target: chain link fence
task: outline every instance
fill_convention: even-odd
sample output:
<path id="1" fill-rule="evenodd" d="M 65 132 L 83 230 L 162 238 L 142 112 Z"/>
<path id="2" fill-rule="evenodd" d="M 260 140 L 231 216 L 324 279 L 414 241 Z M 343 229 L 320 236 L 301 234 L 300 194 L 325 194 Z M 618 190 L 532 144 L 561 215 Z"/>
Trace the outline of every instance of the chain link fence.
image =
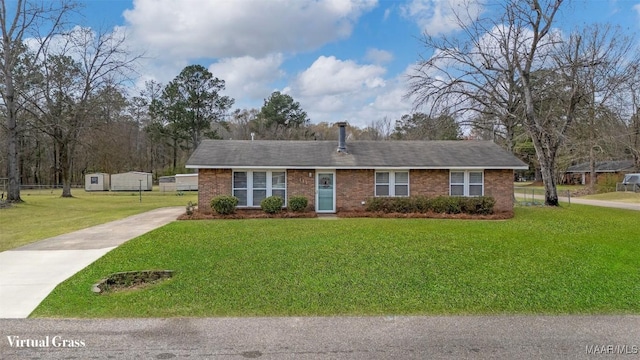
<path id="1" fill-rule="evenodd" d="M 545 202 L 545 190 L 540 188 L 522 187 L 514 187 L 514 201 L 515 205 L 520 206 L 543 206 Z M 559 200 L 566 202 L 571 203 L 571 190 L 558 190 Z"/>

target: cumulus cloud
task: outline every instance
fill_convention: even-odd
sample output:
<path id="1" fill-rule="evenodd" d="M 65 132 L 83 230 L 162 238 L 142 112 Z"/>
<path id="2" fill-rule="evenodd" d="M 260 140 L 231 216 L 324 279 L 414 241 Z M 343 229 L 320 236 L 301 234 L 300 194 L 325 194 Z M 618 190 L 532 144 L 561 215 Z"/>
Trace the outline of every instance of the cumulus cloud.
<path id="1" fill-rule="evenodd" d="M 369 61 L 375 64 L 385 64 L 391 62 L 394 58 L 392 53 L 384 50 L 373 48 L 369 48 L 365 56 L 365 60 Z"/>
<path id="2" fill-rule="evenodd" d="M 456 17 L 456 14 L 460 15 L 460 21 L 466 24 L 470 23 L 474 19 L 484 10 L 477 0 L 412 0 L 401 8 L 402 15 L 416 22 L 421 30 L 431 35 L 445 34 L 459 29 L 459 21 Z"/>
<path id="3" fill-rule="evenodd" d="M 248 56 L 233 58 L 224 58 L 210 65 L 208 69 L 215 77 L 225 80 L 226 89 L 226 93 L 235 98 L 247 97 L 255 99 L 264 98 L 270 91 L 270 83 L 277 80 L 286 74 L 280 68 L 283 61 L 283 54 L 273 54 L 260 58 L 256 58 Z"/>
<path id="4" fill-rule="evenodd" d="M 633 8 L 636 12 L 639 18 L 640 16 L 640 4 L 637 4 L 633 6 Z"/>
<path id="5" fill-rule="evenodd" d="M 314 123 L 323 122 L 333 122 L 345 120 L 354 125 L 363 127 L 375 120 L 387 117 L 395 119 L 410 111 L 411 105 L 402 98 L 406 90 L 405 74 L 387 80 L 383 77 L 386 72 L 385 68 L 379 65 L 359 64 L 351 60 L 341 60 L 331 56 L 321 56 L 308 68 L 299 74 L 290 87 L 284 90 L 296 99 L 307 112 Z"/>
<path id="6" fill-rule="evenodd" d="M 337 95 L 356 92 L 368 88 L 372 88 L 384 86 L 384 80 L 381 76 L 386 72 L 385 68 L 375 65 L 360 65 L 351 60 L 341 60 L 337 59 L 333 56 L 326 57 L 321 55 L 312 65 L 298 76 L 296 83 L 301 93 L 305 96 Z"/>
<path id="7" fill-rule="evenodd" d="M 221 58 L 246 56 L 261 57 L 273 53 L 305 51 L 318 48 L 326 43 L 348 37 L 351 33 L 354 24 L 360 16 L 377 5 L 377 0 L 324 0 L 309 2 L 294 0 L 268 1 L 258 0 L 210 1 L 206 0 L 135 0 L 133 9 L 123 12 L 136 42 L 156 50 L 158 55 L 177 56 L 184 58 Z"/>

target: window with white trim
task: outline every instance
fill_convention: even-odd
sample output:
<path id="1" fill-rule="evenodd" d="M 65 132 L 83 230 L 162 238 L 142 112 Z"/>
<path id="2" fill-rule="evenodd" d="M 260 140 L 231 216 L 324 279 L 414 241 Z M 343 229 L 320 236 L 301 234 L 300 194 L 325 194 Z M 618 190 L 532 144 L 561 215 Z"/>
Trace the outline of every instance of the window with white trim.
<path id="1" fill-rule="evenodd" d="M 484 193 L 484 180 L 483 171 L 450 171 L 450 196 L 482 196 Z"/>
<path id="2" fill-rule="evenodd" d="M 396 197 L 409 196 L 409 171 L 399 171 L 395 172 L 391 171 L 381 171 L 375 173 L 375 196 L 385 196 Z"/>
<path id="3" fill-rule="evenodd" d="M 279 196 L 284 200 L 283 205 L 286 205 L 286 172 L 282 171 L 233 171 L 233 195 L 239 199 L 238 207 L 259 207 L 262 200 L 270 196 Z"/>

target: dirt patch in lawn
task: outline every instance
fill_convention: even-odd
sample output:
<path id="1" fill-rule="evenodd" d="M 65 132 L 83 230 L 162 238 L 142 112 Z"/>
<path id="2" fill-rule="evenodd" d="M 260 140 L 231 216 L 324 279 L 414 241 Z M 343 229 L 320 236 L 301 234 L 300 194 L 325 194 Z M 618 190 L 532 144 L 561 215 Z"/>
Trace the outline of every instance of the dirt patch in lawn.
<path id="1" fill-rule="evenodd" d="M 173 275 L 173 270 L 146 270 L 142 271 L 135 271 L 114 273 L 93 286 L 92 290 L 93 292 L 103 294 L 122 291 L 138 290 L 171 278 Z"/>

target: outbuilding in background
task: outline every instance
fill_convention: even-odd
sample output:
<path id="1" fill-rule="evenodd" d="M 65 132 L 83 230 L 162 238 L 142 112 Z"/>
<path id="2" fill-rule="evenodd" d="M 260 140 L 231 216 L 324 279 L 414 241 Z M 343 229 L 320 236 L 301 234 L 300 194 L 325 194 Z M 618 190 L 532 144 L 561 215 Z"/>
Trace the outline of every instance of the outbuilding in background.
<path id="1" fill-rule="evenodd" d="M 175 192 L 176 190 L 176 177 L 174 176 L 163 176 L 159 178 L 159 188 L 160 192 Z"/>
<path id="2" fill-rule="evenodd" d="M 111 191 L 137 191 L 141 189 L 143 191 L 151 191 L 153 186 L 153 177 L 151 173 L 141 172 L 132 171 L 132 172 L 123 173 L 111 175 Z"/>
<path id="3" fill-rule="evenodd" d="M 175 186 L 177 191 L 198 191 L 198 174 L 175 174 Z"/>
<path id="4" fill-rule="evenodd" d="M 106 173 L 93 173 L 85 175 L 85 191 L 109 191 L 110 185 L 110 175 Z"/>

